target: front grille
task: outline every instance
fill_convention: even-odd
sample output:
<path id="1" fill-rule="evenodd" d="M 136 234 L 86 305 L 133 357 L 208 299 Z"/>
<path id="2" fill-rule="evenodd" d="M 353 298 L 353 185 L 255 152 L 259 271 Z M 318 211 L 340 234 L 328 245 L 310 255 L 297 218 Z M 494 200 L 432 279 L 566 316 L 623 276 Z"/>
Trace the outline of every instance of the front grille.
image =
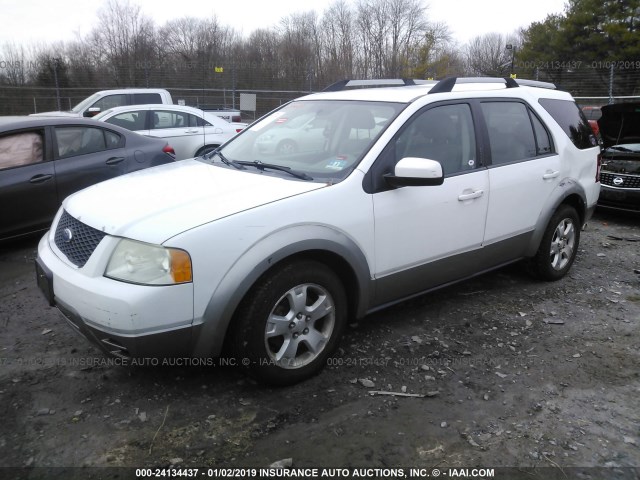
<path id="1" fill-rule="evenodd" d="M 601 184 L 618 188 L 640 188 L 640 176 L 636 175 L 621 174 L 617 174 L 607 173 L 601 172 L 600 179 Z M 616 184 L 614 181 L 615 178 L 620 178 L 624 182 Z"/>
<path id="2" fill-rule="evenodd" d="M 82 223 L 74 218 L 64 210 L 56 229 L 54 240 L 57 247 L 72 263 L 79 267 L 83 267 L 90 257 L 97 246 L 106 234 L 100 231 Z"/>

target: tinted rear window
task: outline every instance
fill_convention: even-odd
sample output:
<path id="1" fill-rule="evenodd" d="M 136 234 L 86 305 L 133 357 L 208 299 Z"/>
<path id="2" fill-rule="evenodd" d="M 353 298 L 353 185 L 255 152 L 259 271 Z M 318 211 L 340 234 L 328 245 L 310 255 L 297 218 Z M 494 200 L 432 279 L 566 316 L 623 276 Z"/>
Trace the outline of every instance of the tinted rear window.
<path id="1" fill-rule="evenodd" d="M 539 102 L 561 127 L 577 148 L 582 149 L 586 149 L 591 148 L 597 145 L 597 141 L 583 113 L 573 101 L 552 99 L 540 99 Z"/>

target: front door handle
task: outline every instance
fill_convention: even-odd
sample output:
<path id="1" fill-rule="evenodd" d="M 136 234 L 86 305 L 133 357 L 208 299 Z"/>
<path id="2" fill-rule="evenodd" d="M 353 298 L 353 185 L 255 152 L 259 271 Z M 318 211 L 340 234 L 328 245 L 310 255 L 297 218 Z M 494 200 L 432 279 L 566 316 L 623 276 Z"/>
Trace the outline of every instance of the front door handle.
<path id="1" fill-rule="evenodd" d="M 54 176 L 50 174 L 39 174 L 34 176 L 28 181 L 33 184 L 37 184 L 45 182 L 49 180 Z"/>
<path id="2" fill-rule="evenodd" d="M 484 191 L 482 190 L 478 190 L 470 193 L 464 194 L 459 195 L 458 198 L 459 201 L 465 201 L 470 200 L 481 197 L 484 193 Z"/>
<path id="3" fill-rule="evenodd" d="M 123 157 L 111 157 L 113 158 L 109 158 L 106 162 L 107 165 L 115 165 L 120 163 L 126 159 Z"/>
<path id="4" fill-rule="evenodd" d="M 544 174 L 542 178 L 545 180 L 553 179 L 554 178 L 558 177 L 558 176 L 560 172 L 558 171 L 551 171 L 549 170 Z"/>

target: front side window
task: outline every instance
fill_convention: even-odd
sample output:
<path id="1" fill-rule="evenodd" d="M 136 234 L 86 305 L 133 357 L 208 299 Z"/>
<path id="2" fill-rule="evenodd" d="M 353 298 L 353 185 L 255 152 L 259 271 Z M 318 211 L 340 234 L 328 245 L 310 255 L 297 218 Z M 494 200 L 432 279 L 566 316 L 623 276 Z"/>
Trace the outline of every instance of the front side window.
<path id="1" fill-rule="evenodd" d="M 223 155 L 230 160 L 252 164 L 259 162 L 273 164 L 299 172 L 303 172 L 317 181 L 338 181 L 346 177 L 356 166 L 387 126 L 406 105 L 387 102 L 324 100 L 320 101 L 302 100 L 292 102 L 246 129 L 226 145 L 222 150 Z"/>
<path id="2" fill-rule="evenodd" d="M 455 174 L 476 168 L 476 149 L 474 129 L 470 108 L 468 104 L 456 104 L 435 107 L 424 111 L 411 120 L 408 126 L 399 136 L 396 141 L 396 161 L 406 157 L 416 157 L 436 160 L 441 163 L 445 175 Z"/>
<path id="3" fill-rule="evenodd" d="M 116 94 L 114 95 L 109 95 L 102 98 L 94 103 L 91 107 L 92 108 L 98 107 L 102 111 L 116 107 L 121 106 L 127 105 L 127 94 Z"/>
<path id="4" fill-rule="evenodd" d="M 39 131 L 37 132 L 23 132 L 7 135 L 0 137 L 0 170 L 43 162 L 43 134 Z"/>
<path id="5" fill-rule="evenodd" d="M 483 102 L 481 106 L 485 119 L 488 131 L 491 154 L 491 164 L 496 165 L 520 161 L 537 156 L 537 149 L 532 125 L 527 107 L 523 103 L 515 102 Z"/>
<path id="6" fill-rule="evenodd" d="M 132 131 L 137 131 L 145 129 L 145 123 L 146 115 L 147 111 L 133 111 L 129 112 L 126 112 L 115 115 L 105 121 L 108 123 L 122 127 Z"/>
<path id="7" fill-rule="evenodd" d="M 61 159 L 74 156 L 81 155 L 103 151 L 107 149 L 104 132 L 102 129 L 91 127 L 75 127 L 56 127 L 54 131 L 55 139 L 56 143 L 57 157 Z"/>

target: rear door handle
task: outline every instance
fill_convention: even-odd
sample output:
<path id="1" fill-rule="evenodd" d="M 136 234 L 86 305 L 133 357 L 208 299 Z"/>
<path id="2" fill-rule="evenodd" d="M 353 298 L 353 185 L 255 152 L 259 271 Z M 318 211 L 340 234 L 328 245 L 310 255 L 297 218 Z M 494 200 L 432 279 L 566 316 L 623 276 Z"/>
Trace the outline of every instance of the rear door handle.
<path id="1" fill-rule="evenodd" d="M 552 179 L 558 177 L 559 173 L 559 171 L 548 171 L 543 175 L 542 179 L 546 180 Z"/>
<path id="2" fill-rule="evenodd" d="M 471 193 L 466 194 L 462 194 L 458 196 L 458 200 L 461 201 L 465 201 L 470 200 L 481 197 L 484 193 L 484 191 L 482 190 L 478 190 Z"/>
<path id="3" fill-rule="evenodd" d="M 109 158 L 106 162 L 107 165 L 115 165 L 120 163 L 126 159 L 123 157 L 111 157 L 113 158 Z"/>
<path id="4" fill-rule="evenodd" d="M 33 184 L 37 184 L 45 182 L 49 180 L 54 176 L 50 174 L 39 174 L 34 176 L 28 181 Z"/>
<path id="5" fill-rule="evenodd" d="M 197 133 L 200 131 L 196 129 L 193 130 L 186 130 L 185 133 Z"/>

